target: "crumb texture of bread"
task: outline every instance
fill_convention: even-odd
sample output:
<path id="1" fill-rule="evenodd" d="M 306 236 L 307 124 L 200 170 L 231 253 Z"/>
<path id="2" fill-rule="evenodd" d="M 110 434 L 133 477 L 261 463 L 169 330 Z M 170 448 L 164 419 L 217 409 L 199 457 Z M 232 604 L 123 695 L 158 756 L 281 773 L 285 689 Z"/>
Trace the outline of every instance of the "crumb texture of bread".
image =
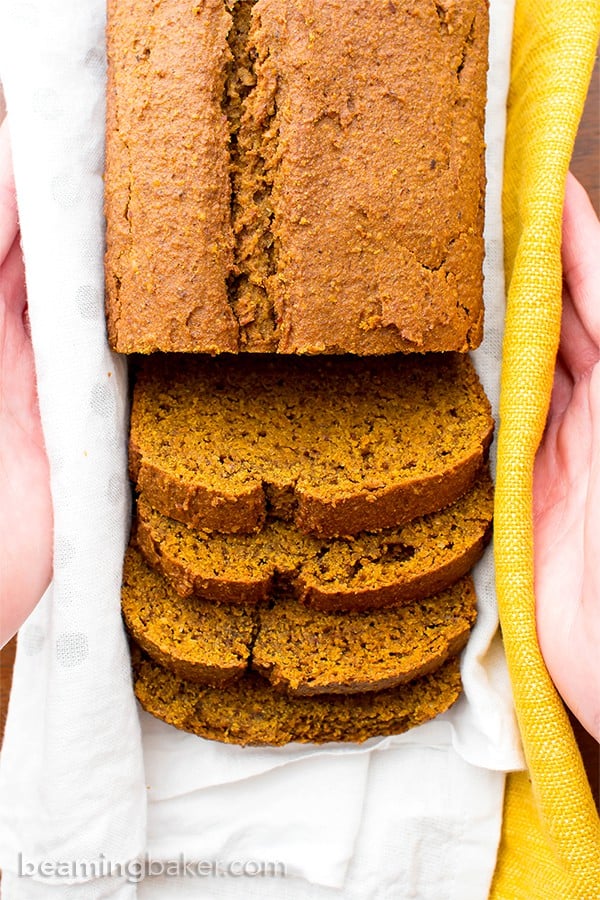
<path id="1" fill-rule="evenodd" d="M 180 597 L 162 576 L 151 569 L 133 545 L 126 553 L 122 594 L 122 615 L 132 638 L 159 666 L 196 683 L 222 685 L 255 670 L 275 686 L 287 692 L 300 695 L 377 692 L 433 672 L 463 650 L 476 618 L 476 598 L 472 577 L 466 576 L 444 590 L 408 605 L 392 608 L 345 612 L 310 610 L 282 592 L 264 606 L 221 604 L 193 597 Z"/>
<path id="2" fill-rule="evenodd" d="M 486 87 L 488 24 L 487 0 L 351 0 L 209 0 L 195 5 L 184 0 L 109 0 L 108 50 L 109 56 L 106 187 L 107 249 L 106 272 L 109 337 L 114 348 L 126 352 L 176 351 L 370 355 L 397 352 L 466 351 L 480 344 L 483 323 L 482 276 L 485 175 L 483 134 Z"/>
<path id="3" fill-rule="evenodd" d="M 456 656 L 465 646 L 476 617 L 476 599 L 472 578 L 466 577 L 440 593 L 400 608 L 349 613 L 319 612 L 307 609 L 292 599 L 281 599 L 258 613 L 259 627 L 252 649 L 252 668 L 265 676 L 274 685 L 294 694 L 305 695 L 375 692 L 408 682 L 439 669 L 448 659 Z"/>
<path id="4" fill-rule="evenodd" d="M 155 511 L 142 495 L 137 501 L 136 542 L 150 566 L 164 576 L 179 595 L 185 597 L 193 595 L 222 603 L 265 603 L 282 591 L 310 607 L 334 610 L 370 609 L 410 602 L 444 589 L 469 571 L 481 555 L 490 537 L 493 512 L 493 487 L 489 473 L 485 472 L 470 491 L 446 509 L 416 519 L 404 526 L 375 533 L 362 533 L 354 537 L 323 539 L 299 531 L 292 523 L 276 520 L 268 521 L 260 532 L 252 534 L 225 534 L 192 529 Z"/>
<path id="5" fill-rule="evenodd" d="M 402 607 L 349 612 L 320 611 L 308 608 L 282 593 L 265 606 L 223 604 L 177 595 L 165 579 L 150 568 L 133 546 L 127 551 L 122 592 L 123 617 L 132 637 L 156 663 L 186 679 L 203 684 L 224 684 L 255 670 L 273 684 L 289 693 L 303 695 L 376 692 L 430 674 L 463 650 L 476 617 L 476 596 L 471 576 L 464 577 L 443 591 Z"/>
<path id="6" fill-rule="evenodd" d="M 247 669 L 256 627 L 254 610 L 242 606 L 226 607 L 196 598 L 190 603 L 181 603 L 163 579 L 148 567 L 136 547 L 130 546 L 125 556 L 121 597 L 122 614 L 129 632 L 139 645 L 157 661 L 166 666 L 182 677 L 210 684 L 218 684 L 240 677 Z"/>
<path id="7" fill-rule="evenodd" d="M 327 538 L 398 526 L 453 503 L 473 485 L 483 467 L 494 427 L 490 408 L 470 358 L 459 353 L 361 358 L 246 356 L 242 357 L 156 356 L 143 360 L 135 384 L 131 419 L 130 466 L 132 478 L 154 510 L 200 530 L 247 533 L 260 530 L 267 518 L 291 520 L 301 531 Z"/>

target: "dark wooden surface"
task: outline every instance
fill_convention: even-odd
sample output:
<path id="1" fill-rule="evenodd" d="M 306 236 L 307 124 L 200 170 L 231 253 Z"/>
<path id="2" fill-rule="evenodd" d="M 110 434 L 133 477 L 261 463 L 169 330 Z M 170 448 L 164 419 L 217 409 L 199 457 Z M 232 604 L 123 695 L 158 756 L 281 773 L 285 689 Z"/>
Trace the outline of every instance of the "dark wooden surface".
<path id="1" fill-rule="evenodd" d="M 600 70 L 597 58 L 591 86 L 576 143 L 572 166 L 572 170 L 589 192 L 596 209 L 600 214 Z M 600 747 L 578 724 L 573 722 L 596 801 L 600 806 Z M 3 732 L 10 689 L 15 648 L 14 639 L 0 653 L 0 739 Z"/>
<path id="2" fill-rule="evenodd" d="M 600 62 L 597 54 L 596 62 L 582 120 L 576 142 L 571 168 L 573 172 L 586 188 L 591 198 L 597 212 L 600 216 Z"/>
<path id="3" fill-rule="evenodd" d="M 0 652 L 0 741 L 4 732 L 4 728 L 8 702 L 12 678 L 12 672 L 16 643 L 16 639 L 12 639 Z"/>

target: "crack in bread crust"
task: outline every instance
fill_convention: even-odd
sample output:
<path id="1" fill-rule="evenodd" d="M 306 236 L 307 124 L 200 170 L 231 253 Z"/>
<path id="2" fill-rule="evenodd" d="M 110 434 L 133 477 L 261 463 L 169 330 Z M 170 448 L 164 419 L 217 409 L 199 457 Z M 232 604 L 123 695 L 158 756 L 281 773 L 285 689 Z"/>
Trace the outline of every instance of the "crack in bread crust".
<path id="1" fill-rule="evenodd" d="M 194 5 L 184 0 L 108 0 L 108 84 L 106 192 L 107 243 L 106 270 L 108 328 L 111 345 L 121 352 L 179 351 L 208 353 L 357 354 L 472 350 L 482 338 L 483 203 L 485 184 L 483 132 L 488 38 L 487 0 L 421 0 L 417 4 L 375 3 L 370 0 L 208 0 Z"/>
<path id="2" fill-rule="evenodd" d="M 163 576 L 181 598 L 195 595 L 223 603 L 243 604 L 262 603 L 277 595 L 294 596 L 307 606 L 325 611 L 356 610 L 403 605 L 444 589 L 468 572 L 479 558 L 490 537 L 493 508 L 493 491 L 489 473 L 485 473 L 468 493 L 444 510 L 417 519 L 403 527 L 372 534 L 364 533 L 352 538 L 324 540 L 304 534 L 288 523 L 272 521 L 254 535 L 223 535 L 192 529 L 154 511 L 143 495 L 138 498 L 136 541 L 148 564 Z"/>
<path id="3" fill-rule="evenodd" d="M 268 53 L 261 55 L 253 43 L 253 27 L 252 12 L 257 0 L 225 0 L 232 11 L 232 24 L 228 37 L 231 58 L 227 66 L 224 105 L 230 128 L 231 184 L 232 191 L 231 208 L 234 239 L 234 268 L 228 279 L 229 301 L 240 328 L 240 350 L 248 349 L 254 352 L 271 352 L 276 350 L 278 341 L 276 315 L 269 290 L 269 281 L 277 272 L 277 252 L 273 230 L 274 213 L 271 200 L 274 164 L 277 153 L 277 77 L 270 64 Z"/>

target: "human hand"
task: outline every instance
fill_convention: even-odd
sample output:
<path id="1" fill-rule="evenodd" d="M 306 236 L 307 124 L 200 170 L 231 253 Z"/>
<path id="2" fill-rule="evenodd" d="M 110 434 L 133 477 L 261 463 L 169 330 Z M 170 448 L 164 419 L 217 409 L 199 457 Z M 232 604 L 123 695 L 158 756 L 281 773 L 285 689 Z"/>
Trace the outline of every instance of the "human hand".
<path id="1" fill-rule="evenodd" d="M 534 546 L 536 613 L 538 638 L 547 669 L 564 701 L 587 730 L 600 741 L 600 224 L 585 191 L 572 175 L 568 175 L 563 218 L 563 306 L 561 335 L 548 422 L 536 459 L 534 471 Z"/>
<path id="2" fill-rule="evenodd" d="M 0 124 L 0 648 L 12 636 L 39 601 L 51 578 L 52 543 L 52 513 L 49 472 L 38 408 L 33 353 L 27 322 L 24 266 L 21 249 L 7 123 Z"/>

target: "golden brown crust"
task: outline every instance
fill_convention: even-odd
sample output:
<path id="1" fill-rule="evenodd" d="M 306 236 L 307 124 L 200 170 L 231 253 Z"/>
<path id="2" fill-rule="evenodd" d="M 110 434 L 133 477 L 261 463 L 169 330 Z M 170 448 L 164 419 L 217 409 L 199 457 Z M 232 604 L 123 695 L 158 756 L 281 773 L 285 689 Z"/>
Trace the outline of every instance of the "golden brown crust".
<path id="1" fill-rule="evenodd" d="M 297 508 L 294 518 L 296 526 L 303 531 L 324 537 L 353 534 L 363 531 L 375 531 L 404 524 L 431 511 L 448 506 L 469 490 L 481 472 L 486 460 L 493 433 L 493 422 L 477 449 L 441 474 L 428 476 L 421 479 L 408 480 L 403 483 L 360 492 L 357 496 L 337 498 L 330 502 L 312 492 L 297 490 Z"/>
<path id="2" fill-rule="evenodd" d="M 303 533 L 287 522 L 270 521 L 259 533 L 250 535 L 228 535 L 195 531 L 154 511 L 142 495 L 137 504 L 136 541 L 147 562 L 165 577 L 180 596 L 198 595 L 221 603 L 249 604 L 264 603 L 284 588 L 306 605 L 323 610 L 354 610 L 398 606 L 442 590 L 467 573 L 479 558 L 490 535 L 493 510 L 493 489 L 489 474 L 485 473 L 470 492 L 446 509 L 418 519 L 403 527 L 372 534 L 363 533 L 351 539 L 320 539 Z"/>
<path id="3" fill-rule="evenodd" d="M 107 226 L 106 299 L 109 339 L 114 349 L 125 353 L 163 350 L 217 352 L 237 349 L 238 327 L 227 299 L 227 279 L 233 264 L 229 177 L 229 128 L 221 107 L 230 20 L 221 0 L 207 0 L 196 4 L 179 0 L 109 0 L 107 37 L 109 61 L 107 107 L 105 202 Z"/>
<path id="4" fill-rule="evenodd" d="M 143 708 L 156 717 L 178 728 L 210 739 L 232 744 L 280 746 L 293 741 L 319 743 L 331 741 L 361 742 L 377 735 L 398 734 L 429 720 L 448 709 L 461 693 L 459 661 L 451 660 L 436 672 L 403 686 L 373 694 L 345 696 L 293 697 L 276 691 L 254 673 L 224 688 L 203 687 L 180 679 L 155 664 L 134 646 L 132 652 L 135 693 Z"/>
<path id="5" fill-rule="evenodd" d="M 143 361 L 133 398 L 130 452 L 132 476 L 151 505 L 161 513 L 198 529 L 233 533 L 258 531 L 267 517 L 291 518 L 301 530 L 326 537 L 394 527 L 452 503 L 472 485 L 484 463 L 494 427 L 490 409 L 470 359 L 458 353 L 417 357 L 287 359 L 269 357 L 204 359 L 158 357 Z"/>
<path id="6" fill-rule="evenodd" d="M 260 529 L 266 518 L 266 499 L 262 484 L 255 482 L 244 488 L 229 492 L 222 490 L 216 491 L 208 485 L 200 484 L 191 485 L 180 480 L 157 464 L 142 461 L 142 453 L 132 433 L 130 441 L 130 474 L 138 489 L 151 499 L 153 505 L 179 521 L 213 530 L 231 533 L 250 533 Z"/>
<path id="7" fill-rule="evenodd" d="M 487 0 L 424 0 L 408 5 L 390 0 L 210 0 L 196 5 L 181 0 L 109 0 L 106 201 L 107 233 L 107 313 L 111 345 L 122 352 L 174 351 L 384 354 L 394 352 L 465 351 L 478 345 L 482 335 L 483 198 L 485 185 L 483 137 L 488 35 Z"/>
<path id="8" fill-rule="evenodd" d="M 487 61 L 487 0 L 446 0 L 406 4 L 384 0 L 258 0 L 252 37 L 270 81 L 273 68 L 278 76 L 273 129 L 278 131 L 277 147 L 267 144 L 266 157 L 276 159 L 271 198 L 277 267 L 268 284 L 278 315 L 278 351 L 288 353 L 381 353 L 417 351 L 467 350 L 478 345 L 482 335 L 483 190 L 484 186 L 483 135 Z M 261 88 L 261 67 L 256 90 Z"/>

